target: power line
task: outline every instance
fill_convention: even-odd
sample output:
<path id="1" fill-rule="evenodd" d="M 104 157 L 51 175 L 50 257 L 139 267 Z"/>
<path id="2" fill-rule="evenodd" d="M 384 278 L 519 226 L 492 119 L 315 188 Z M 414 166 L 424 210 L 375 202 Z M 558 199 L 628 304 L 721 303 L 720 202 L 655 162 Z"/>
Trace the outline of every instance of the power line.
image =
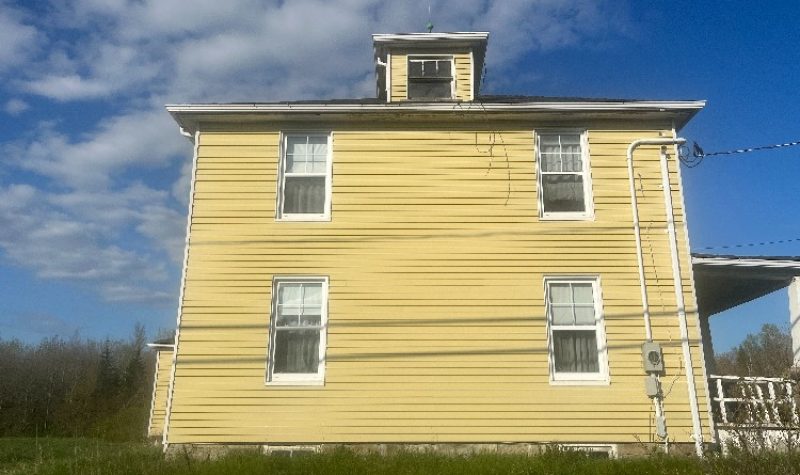
<path id="1" fill-rule="evenodd" d="M 704 153 L 701 147 L 695 143 L 694 144 L 695 151 L 699 151 L 701 156 L 704 157 L 724 155 L 729 155 L 753 152 L 755 151 L 768 150 L 800 145 L 800 141 L 794 141 L 785 143 L 762 146 L 724 151 L 720 152 Z"/>
<path id="2" fill-rule="evenodd" d="M 707 157 L 715 156 L 732 155 L 747 153 L 758 151 L 772 150 L 800 145 L 800 141 L 793 141 L 784 143 L 761 146 L 708 153 L 704 151 L 700 145 L 693 141 L 691 155 L 687 146 L 681 146 L 679 150 L 679 158 L 687 167 L 692 168 L 698 166 Z"/>
<path id="3" fill-rule="evenodd" d="M 800 237 L 796 238 L 759 242 L 745 243 L 735 244 L 715 246 L 702 247 L 701 250 L 726 249 L 751 247 L 771 245 L 778 244 L 782 244 L 794 242 L 800 242 Z"/>

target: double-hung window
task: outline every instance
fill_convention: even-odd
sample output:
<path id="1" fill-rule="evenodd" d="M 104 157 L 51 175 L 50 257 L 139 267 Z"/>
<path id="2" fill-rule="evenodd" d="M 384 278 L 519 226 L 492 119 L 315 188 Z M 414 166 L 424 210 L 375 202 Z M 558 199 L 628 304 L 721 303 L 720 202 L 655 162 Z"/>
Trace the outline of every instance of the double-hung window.
<path id="1" fill-rule="evenodd" d="M 322 384 L 324 380 L 324 360 L 326 344 L 327 296 L 328 280 L 323 277 L 307 277 L 275 278 L 273 285 L 273 304 L 271 322 L 271 336 L 269 348 L 268 381 L 272 383 L 297 384 Z"/>
<path id="2" fill-rule="evenodd" d="M 307 221 L 314 220 L 330 220 L 331 158 L 331 135 L 327 133 L 286 133 L 283 137 L 280 171 L 280 188 L 278 198 L 278 219 Z"/>
<path id="3" fill-rule="evenodd" d="M 605 335 L 599 291 L 599 281 L 595 278 L 566 279 L 549 278 L 545 280 L 546 290 L 546 301 L 549 335 L 550 372 L 552 381 L 571 381 L 578 382 L 585 381 L 608 382 L 607 352 L 605 346 Z"/>
<path id="4" fill-rule="evenodd" d="M 408 78 L 407 97 L 411 100 L 425 100 L 452 99 L 454 90 L 453 71 L 453 58 L 449 56 L 408 56 Z"/>
<path id="5" fill-rule="evenodd" d="M 543 218 L 564 219 L 587 219 L 592 217 L 592 208 L 591 187 L 588 162 L 588 148 L 586 132 L 540 132 L 538 136 L 538 146 L 540 214 Z"/>

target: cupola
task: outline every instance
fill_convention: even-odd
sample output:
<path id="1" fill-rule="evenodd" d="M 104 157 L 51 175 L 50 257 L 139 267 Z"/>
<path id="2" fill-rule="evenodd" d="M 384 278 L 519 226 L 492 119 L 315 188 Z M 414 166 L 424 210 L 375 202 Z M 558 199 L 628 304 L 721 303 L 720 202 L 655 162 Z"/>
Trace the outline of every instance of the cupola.
<path id="1" fill-rule="evenodd" d="M 377 94 L 378 98 L 391 102 L 415 101 L 420 102 L 449 101 L 473 101 L 479 92 L 489 32 L 455 32 L 453 33 L 429 33 L 373 34 L 373 41 L 376 66 Z"/>

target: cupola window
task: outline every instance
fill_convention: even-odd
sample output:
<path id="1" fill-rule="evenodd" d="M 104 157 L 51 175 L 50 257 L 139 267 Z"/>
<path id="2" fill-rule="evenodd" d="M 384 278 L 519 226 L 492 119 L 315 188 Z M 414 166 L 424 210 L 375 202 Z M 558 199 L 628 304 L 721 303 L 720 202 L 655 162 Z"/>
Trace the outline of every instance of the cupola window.
<path id="1" fill-rule="evenodd" d="M 453 59 L 449 56 L 408 56 L 408 99 L 419 100 L 453 99 Z"/>

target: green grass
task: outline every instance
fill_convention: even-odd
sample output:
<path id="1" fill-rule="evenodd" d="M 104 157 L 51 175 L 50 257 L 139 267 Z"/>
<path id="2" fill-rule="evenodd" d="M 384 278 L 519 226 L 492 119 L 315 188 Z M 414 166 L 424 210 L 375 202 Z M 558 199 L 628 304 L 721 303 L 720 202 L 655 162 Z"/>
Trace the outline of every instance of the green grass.
<path id="1" fill-rule="evenodd" d="M 234 452 L 215 460 L 197 460 L 181 455 L 165 461 L 159 448 L 145 443 L 114 443 L 93 439 L 41 438 L 0 438 L 0 474 L 146 474 L 151 475 L 194 474 L 201 475 L 224 474 L 348 475 L 369 474 L 405 475 L 532 474 L 591 474 L 601 475 L 624 474 L 698 474 L 723 475 L 732 474 L 795 475 L 800 473 L 800 454 L 740 454 L 726 458 L 713 456 L 703 460 L 687 457 L 656 456 L 613 460 L 598 459 L 575 453 L 549 452 L 538 456 L 481 454 L 465 457 L 451 457 L 429 453 L 402 453 L 386 456 L 356 454 L 344 449 L 322 454 L 301 455 L 291 458 L 280 456 L 266 456 L 253 452 Z"/>

